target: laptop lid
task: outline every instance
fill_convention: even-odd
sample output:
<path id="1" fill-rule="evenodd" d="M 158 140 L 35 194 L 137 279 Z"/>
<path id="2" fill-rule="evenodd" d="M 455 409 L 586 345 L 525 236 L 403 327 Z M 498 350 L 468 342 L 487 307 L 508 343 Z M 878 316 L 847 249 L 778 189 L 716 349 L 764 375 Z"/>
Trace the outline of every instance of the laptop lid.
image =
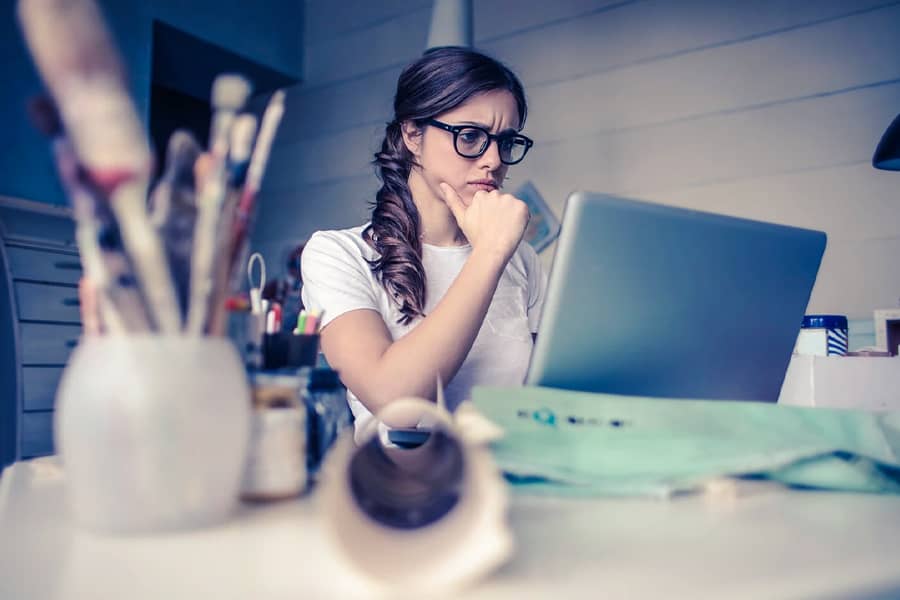
<path id="1" fill-rule="evenodd" d="M 827 242 L 825 233 L 591 193 L 575 192 L 567 201 L 560 238 L 552 267 L 536 345 L 533 352 L 526 384 L 577 390 L 658 397 L 776 401 Z"/>

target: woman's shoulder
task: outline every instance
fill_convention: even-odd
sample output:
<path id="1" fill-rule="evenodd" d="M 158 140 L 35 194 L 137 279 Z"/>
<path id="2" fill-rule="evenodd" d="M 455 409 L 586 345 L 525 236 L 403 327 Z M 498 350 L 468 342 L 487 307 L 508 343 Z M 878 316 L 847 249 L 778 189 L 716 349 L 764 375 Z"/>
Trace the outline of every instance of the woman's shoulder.
<path id="1" fill-rule="evenodd" d="M 504 279 L 516 286 L 523 288 L 530 287 L 536 282 L 540 281 L 542 277 L 542 267 L 540 259 L 530 244 L 523 240 L 511 257 L 506 266 L 504 275 Z"/>
<path id="2" fill-rule="evenodd" d="M 528 241 L 522 240 L 509 262 L 516 268 L 528 274 L 533 272 L 541 267 L 540 259 L 537 253 Z"/>
<path id="3" fill-rule="evenodd" d="M 304 248 L 304 256 L 308 253 L 312 256 L 320 253 L 332 255 L 337 254 L 353 256 L 360 259 L 371 260 L 375 255 L 375 251 L 368 244 L 363 236 L 363 232 L 368 225 L 367 224 L 345 229 L 322 230 L 316 231 L 310 238 Z"/>

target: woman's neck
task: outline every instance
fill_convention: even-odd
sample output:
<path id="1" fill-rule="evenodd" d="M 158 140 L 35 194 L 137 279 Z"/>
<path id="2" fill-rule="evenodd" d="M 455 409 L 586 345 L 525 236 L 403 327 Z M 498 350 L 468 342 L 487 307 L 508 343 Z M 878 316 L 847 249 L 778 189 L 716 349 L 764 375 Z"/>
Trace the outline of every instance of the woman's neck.
<path id="1" fill-rule="evenodd" d="M 408 184 L 413 201 L 419 213 L 420 236 L 421 242 L 436 246 L 457 246 L 464 245 L 468 242 L 459 228 L 455 218 L 444 201 L 437 196 L 417 170 L 413 169 L 408 179 Z"/>

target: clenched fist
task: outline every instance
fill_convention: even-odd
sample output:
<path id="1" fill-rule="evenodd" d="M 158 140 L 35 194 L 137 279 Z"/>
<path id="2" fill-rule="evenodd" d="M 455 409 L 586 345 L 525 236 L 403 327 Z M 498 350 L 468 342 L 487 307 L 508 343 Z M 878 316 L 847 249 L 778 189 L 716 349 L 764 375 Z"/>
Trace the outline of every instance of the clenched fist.
<path id="1" fill-rule="evenodd" d="M 512 195 L 495 190 L 489 191 L 476 191 L 470 204 L 466 205 L 452 186 L 442 182 L 440 186 L 445 201 L 456 220 L 460 229 L 473 247 L 473 251 L 488 252 L 508 261 L 520 243 L 530 218 L 528 207 L 524 202 Z"/>

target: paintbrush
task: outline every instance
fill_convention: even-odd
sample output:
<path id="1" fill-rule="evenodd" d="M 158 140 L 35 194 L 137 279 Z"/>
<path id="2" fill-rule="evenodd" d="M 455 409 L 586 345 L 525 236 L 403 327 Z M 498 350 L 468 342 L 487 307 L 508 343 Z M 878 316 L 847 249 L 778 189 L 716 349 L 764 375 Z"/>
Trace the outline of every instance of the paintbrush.
<path id="1" fill-rule="evenodd" d="M 285 92 L 278 90 L 271 97 L 263 114 L 258 134 L 251 157 L 232 228 L 229 267 L 232 291 L 239 287 L 238 265 L 243 264 L 247 249 L 247 236 L 252 226 L 255 210 L 256 200 L 274 139 L 284 111 Z"/>
<path id="2" fill-rule="evenodd" d="M 216 248 L 214 264 L 213 290 L 209 309 L 210 313 L 208 331 L 216 336 L 224 333 L 227 314 L 224 307 L 224 301 L 228 293 L 230 258 L 231 229 L 234 220 L 240 193 L 240 184 L 244 181 L 250 159 L 256 128 L 256 116 L 249 114 L 242 114 L 235 119 L 232 130 L 227 166 L 227 175 L 228 185 L 225 203 L 222 209 L 217 230 Z"/>
<path id="3" fill-rule="evenodd" d="M 224 75 L 216 78 L 212 92 L 214 112 L 211 139 L 210 164 L 201 177 L 197 179 L 199 192 L 197 207 L 198 211 L 195 226 L 191 268 L 190 297 L 186 329 L 188 335 L 201 335 L 207 327 L 214 285 L 217 230 L 227 194 L 227 158 L 230 132 L 236 109 L 244 104 L 250 89 L 245 79 L 235 75 Z"/>
<path id="4" fill-rule="evenodd" d="M 28 111 L 34 126 L 51 140 L 56 167 L 62 184 L 72 205 L 76 223 L 76 238 L 85 272 L 96 292 L 98 309 L 105 329 L 112 334 L 148 332 L 151 328 L 144 301 L 137 287 L 131 264 L 122 246 L 116 223 L 98 189 L 92 183 L 78 161 L 74 151 L 66 136 L 54 105 L 48 97 L 38 97 L 29 102 Z"/>
<path id="5" fill-rule="evenodd" d="M 180 332 L 181 319 L 162 245 L 147 217 L 145 206 L 147 186 L 152 168 L 152 158 L 139 116 L 126 89 L 124 71 L 96 4 L 90 0 L 20 0 L 18 14 L 26 41 L 40 73 L 56 102 L 73 147 L 93 183 L 108 199 L 154 320 L 160 332 L 170 334 Z"/>
<path id="6" fill-rule="evenodd" d="M 166 168 L 150 196 L 151 221 L 162 239 L 176 291 L 182 318 L 186 319 L 188 308 L 190 281 L 191 256 L 196 218 L 194 165 L 200 155 L 201 150 L 195 138 L 185 130 L 176 130 L 169 138 L 166 154 Z"/>

